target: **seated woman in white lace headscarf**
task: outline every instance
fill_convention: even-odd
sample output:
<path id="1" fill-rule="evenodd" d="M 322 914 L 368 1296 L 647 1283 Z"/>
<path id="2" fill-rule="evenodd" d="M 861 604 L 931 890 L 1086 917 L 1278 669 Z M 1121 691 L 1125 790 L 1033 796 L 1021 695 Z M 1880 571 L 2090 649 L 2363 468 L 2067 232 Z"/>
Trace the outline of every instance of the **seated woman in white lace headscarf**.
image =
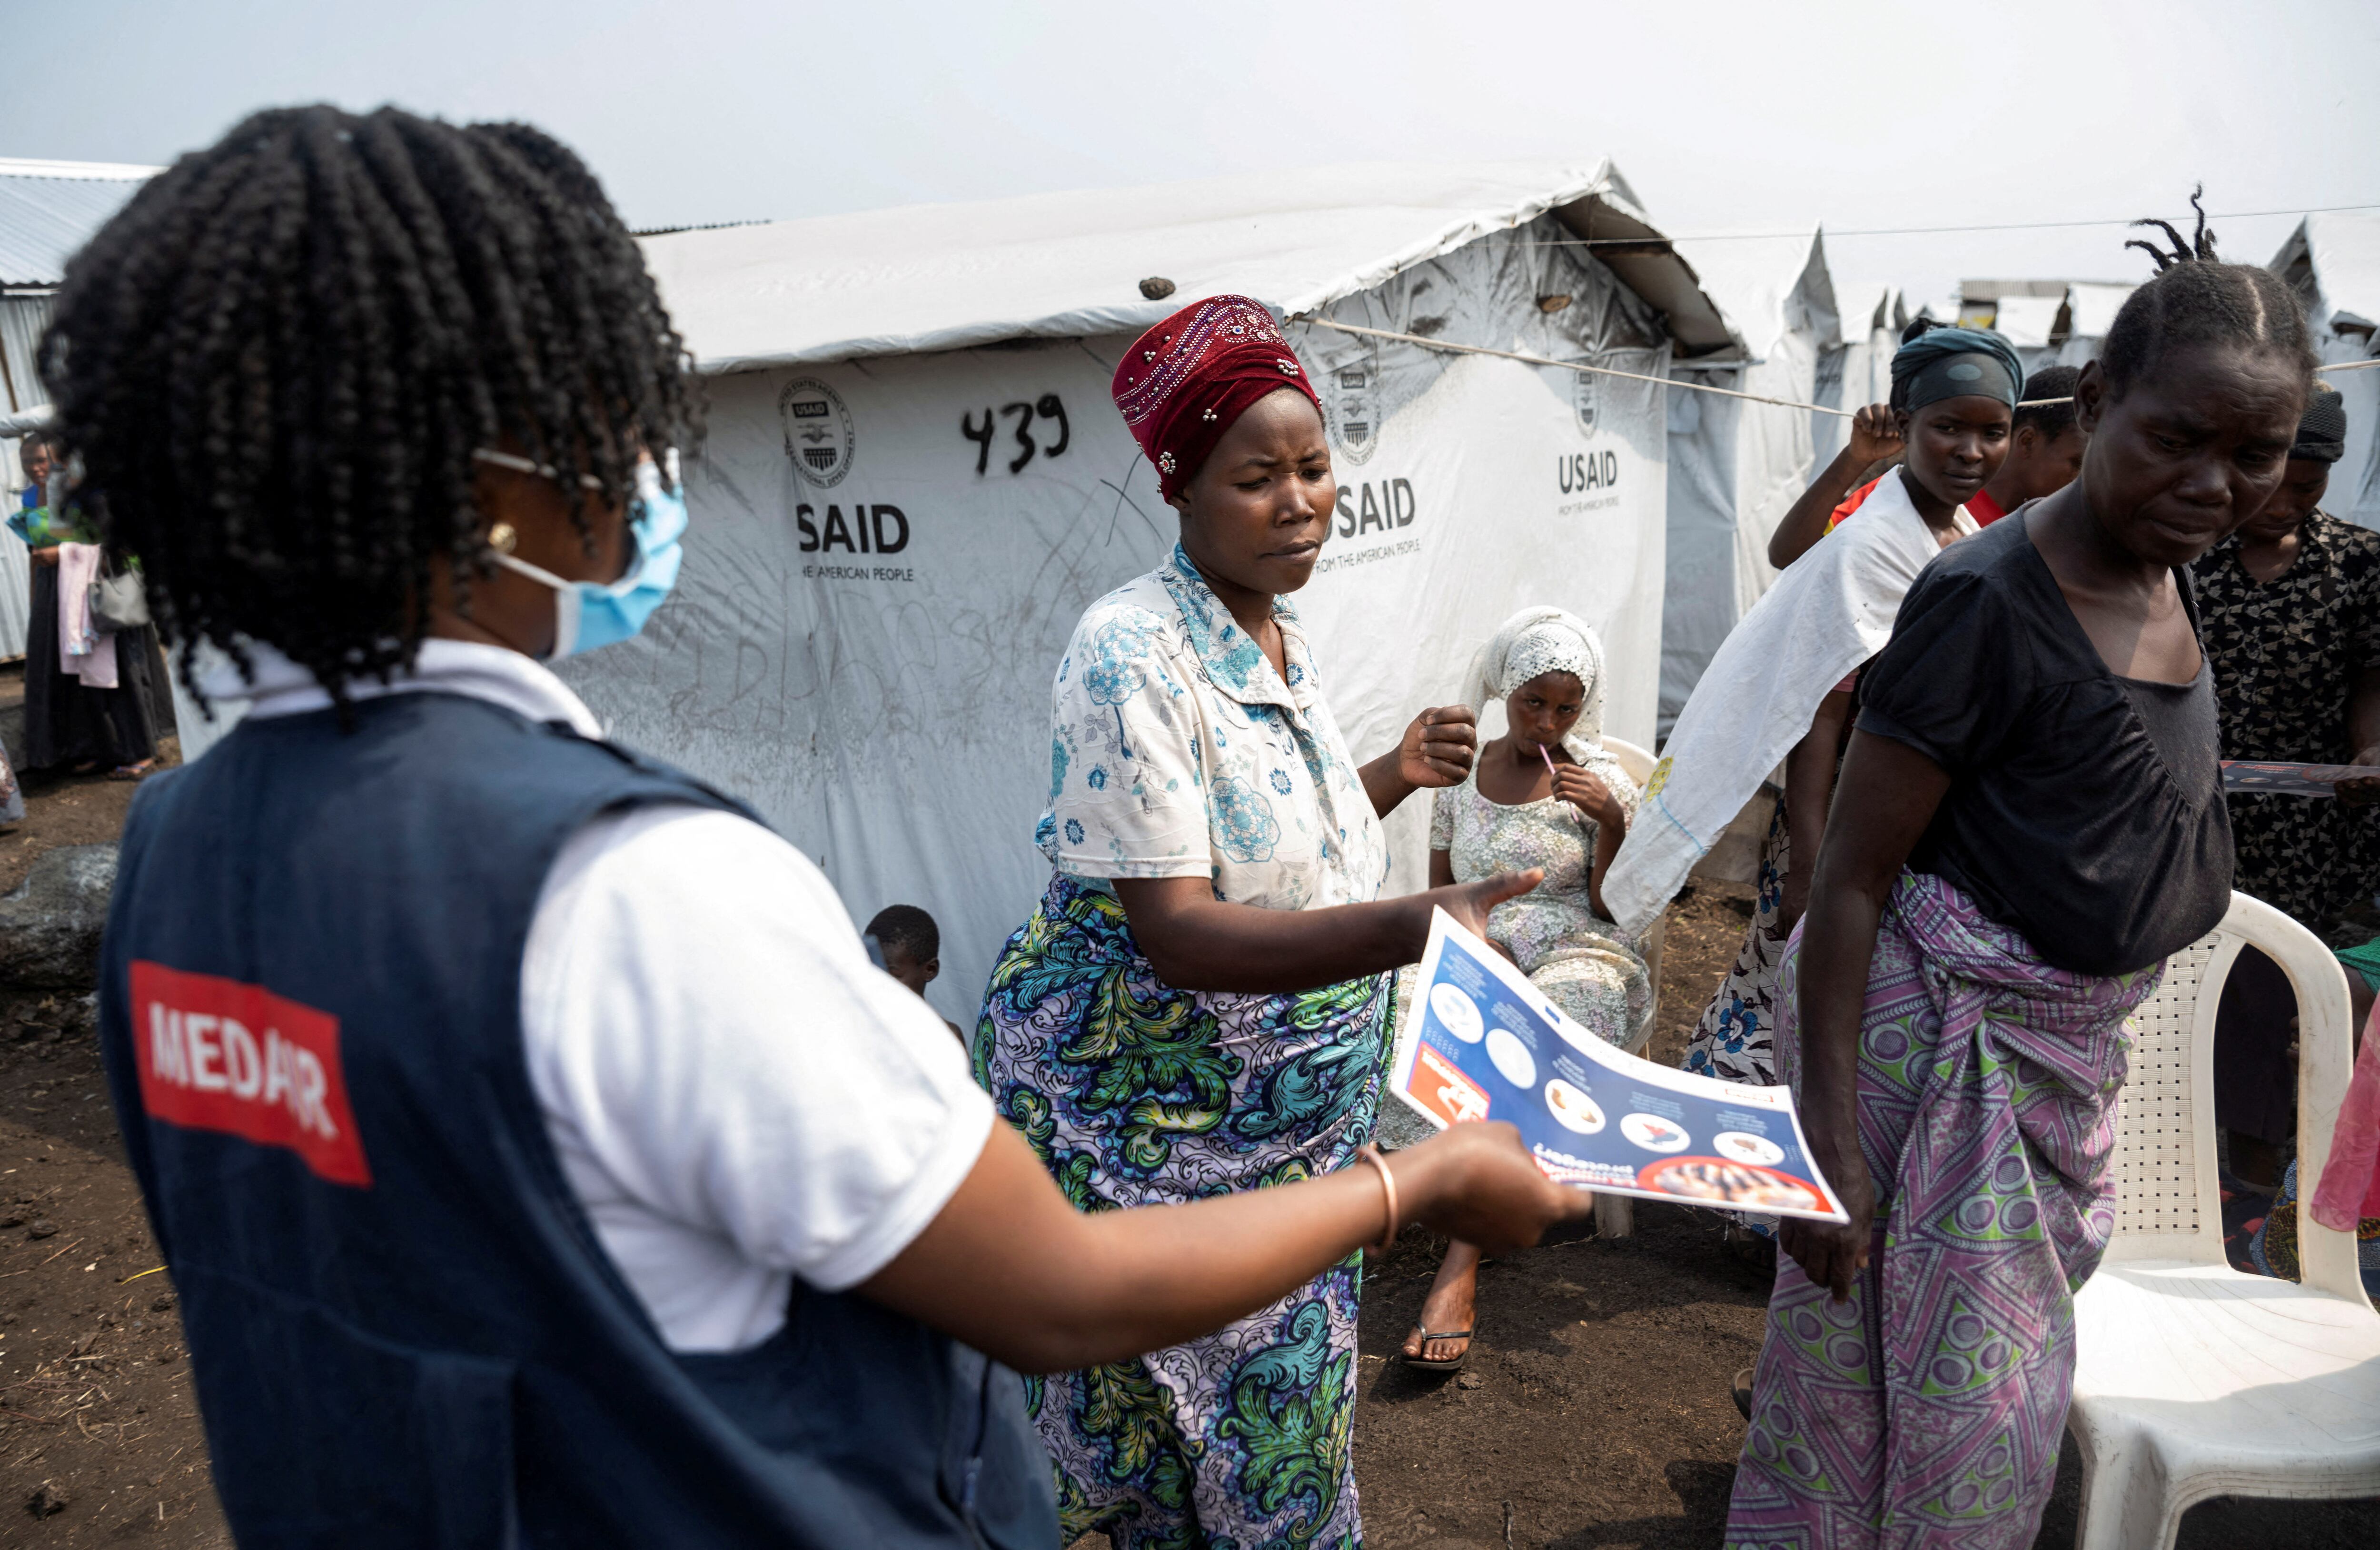
<path id="1" fill-rule="evenodd" d="M 1489 937 L 1550 1000 L 1596 1035 L 1617 1045 L 1631 1044 L 1651 1001 L 1650 977 L 1633 939 L 1608 919 L 1600 894 L 1601 880 L 1638 806 L 1639 788 L 1601 742 L 1604 653 L 1593 629 L 1561 609 L 1534 606 L 1510 617 L 1474 661 L 1469 697 L 1475 715 L 1491 697 L 1504 700 L 1508 730 L 1481 749 L 1467 777 L 1434 795 L 1429 883 L 1435 887 L 1532 867 L 1545 872 L 1538 887 L 1494 907 L 1488 921 Z M 1448 1371 L 1465 1360 L 1472 1328 L 1479 1253 L 1458 1240 L 1451 1245 L 1403 1352 L 1409 1363 Z"/>

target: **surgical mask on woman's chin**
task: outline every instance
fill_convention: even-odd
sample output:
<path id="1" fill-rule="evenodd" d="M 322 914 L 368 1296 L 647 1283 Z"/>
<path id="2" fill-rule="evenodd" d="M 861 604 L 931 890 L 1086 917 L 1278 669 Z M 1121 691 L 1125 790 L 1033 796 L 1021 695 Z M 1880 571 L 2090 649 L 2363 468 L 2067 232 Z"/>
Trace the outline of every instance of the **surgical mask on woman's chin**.
<path id="1" fill-rule="evenodd" d="M 689 521 L 682 487 L 665 491 L 655 465 L 647 460 L 638 466 L 636 494 L 629 508 L 628 534 L 636 551 L 623 577 L 610 584 L 566 580 L 505 553 L 492 552 L 493 563 L 554 590 L 556 603 L 555 638 L 546 660 L 554 661 L 622 641 L 638 634 L 674 587 L 682 559 L 682 538 Z M 544 472 L 526 460 L 480 451 L 480 459 Z"/>

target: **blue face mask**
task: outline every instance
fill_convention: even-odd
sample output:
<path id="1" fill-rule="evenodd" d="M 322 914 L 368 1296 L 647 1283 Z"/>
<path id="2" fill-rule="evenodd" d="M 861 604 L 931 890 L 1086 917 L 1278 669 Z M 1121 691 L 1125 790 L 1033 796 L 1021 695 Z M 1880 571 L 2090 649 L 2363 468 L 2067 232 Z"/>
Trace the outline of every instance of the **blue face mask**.
<path id="1" fill-rule="evenodd" d="M 627 640 L 638 634 L 674 587 L 682 559 L 682 538 L 689 521 L 682 487 L 665 491 L 655 465 L 647 460 L 638 466 L 636 493 L 628 510 L 628 534 L 636 549 L 622 578 L 609 584 L 565 580 L 502 551 L 492 554 L 493 563 L 553 589 L 556 595 L 556 633 L 548 660 L 556 660 Z M 508 454 L 477 449 L 473 458 L 494 465 L 552 477 L 555 470 Z"/>

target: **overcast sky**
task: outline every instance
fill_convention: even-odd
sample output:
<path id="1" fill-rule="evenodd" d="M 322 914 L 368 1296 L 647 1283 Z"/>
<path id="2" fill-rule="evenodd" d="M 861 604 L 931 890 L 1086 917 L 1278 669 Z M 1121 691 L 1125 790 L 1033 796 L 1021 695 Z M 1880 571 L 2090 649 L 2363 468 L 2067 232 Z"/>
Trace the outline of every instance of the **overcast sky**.
<path id="1" fill-rule="evenodd" d="M 207 142 L 254 107 L 312 100 L 536 122 L 577 147 L 638 226 L 794 216 L 1353 161 L 1614 158 L 1660 226 L 1675 235 L 1788 230 L 1824 221 L 1838 277 L 1900 284 L 1917 301 L 1949 295 L 1961 277 L 2138 278 L 2148 269 L 2117 226 L 1897 237 L 1850 236 L 1864 228 L 2178 216 L 2195 180 L 2218 214 L 2380 203 L 2380 5 L 2369 0 L 2178 0 L 1944 6 L 1716 0 L 1312 4 L 910 4 L 893 0 L 420 0 L 360 6 L 337 0 L 79 0 L 18 17 L 12 41 L 41 47 L 0 139 L 0 155 L 156 163 Z M 2219 221 L 2228 257 L 2268 260 L 2292 216 Z"/>

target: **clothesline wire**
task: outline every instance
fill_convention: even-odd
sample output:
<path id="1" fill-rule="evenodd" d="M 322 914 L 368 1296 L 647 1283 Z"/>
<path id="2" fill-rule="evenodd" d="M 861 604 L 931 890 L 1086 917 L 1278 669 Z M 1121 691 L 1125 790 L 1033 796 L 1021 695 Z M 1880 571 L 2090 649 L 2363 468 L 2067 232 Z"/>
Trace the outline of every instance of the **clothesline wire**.
<path id="1" fill-rule="evenodd" d="M 1342 323 L 1319 318 L 1301 317 L 1290 321 L 1348 334 L 1412 344 L 1448 353 L 1478 355 L 1677 387 L 1766 404 L 1851 417 L 1852 411 L 1636 372 L 1575 361 L 1566 361 L 1518 352 L 1427 338 L 1424 336 Z"/>
<path id="2" fill-rule="evenodd" d="M 2128 218 L 2097 218 L 2071 220 L 1890 228 L 1855 228 L 1829 229 L 1818 225 L 1815 228 L 1831 238 L 2075 228 L 2137 224 Z M 1609 246 L 1656 243 L 1759 240 L 1809 237 L 1813 227 L 1791 231 L 1546 239 L 1539 246 Z M 2334 213 L 2348 213 L 2380 209 L 2380 204 L 2352 204 L 2337 206 L 2257 212 L 2214 213 L 2205 216 L 2208 221 L 2248 219 Z"/>
<path id="3" fill-rule="evenodd" d="M 1855 410 L 1749 393 L 1697 383 L 1475 345 L 1469 345 L 1301 315 L 1287 320 L 1293 323 L 1357 336 L 1415 345 L 1445 353 L 1478 355 L 1625 379 L 1850 419 Z M 2320 372 L 2332 373 L 2380 367 L 2380 358 L 2367 360 L 2322 365 Z M 2073 402 L 2070 397 L 2022 400 L 2016 408 L 2046 407 Z"/>

